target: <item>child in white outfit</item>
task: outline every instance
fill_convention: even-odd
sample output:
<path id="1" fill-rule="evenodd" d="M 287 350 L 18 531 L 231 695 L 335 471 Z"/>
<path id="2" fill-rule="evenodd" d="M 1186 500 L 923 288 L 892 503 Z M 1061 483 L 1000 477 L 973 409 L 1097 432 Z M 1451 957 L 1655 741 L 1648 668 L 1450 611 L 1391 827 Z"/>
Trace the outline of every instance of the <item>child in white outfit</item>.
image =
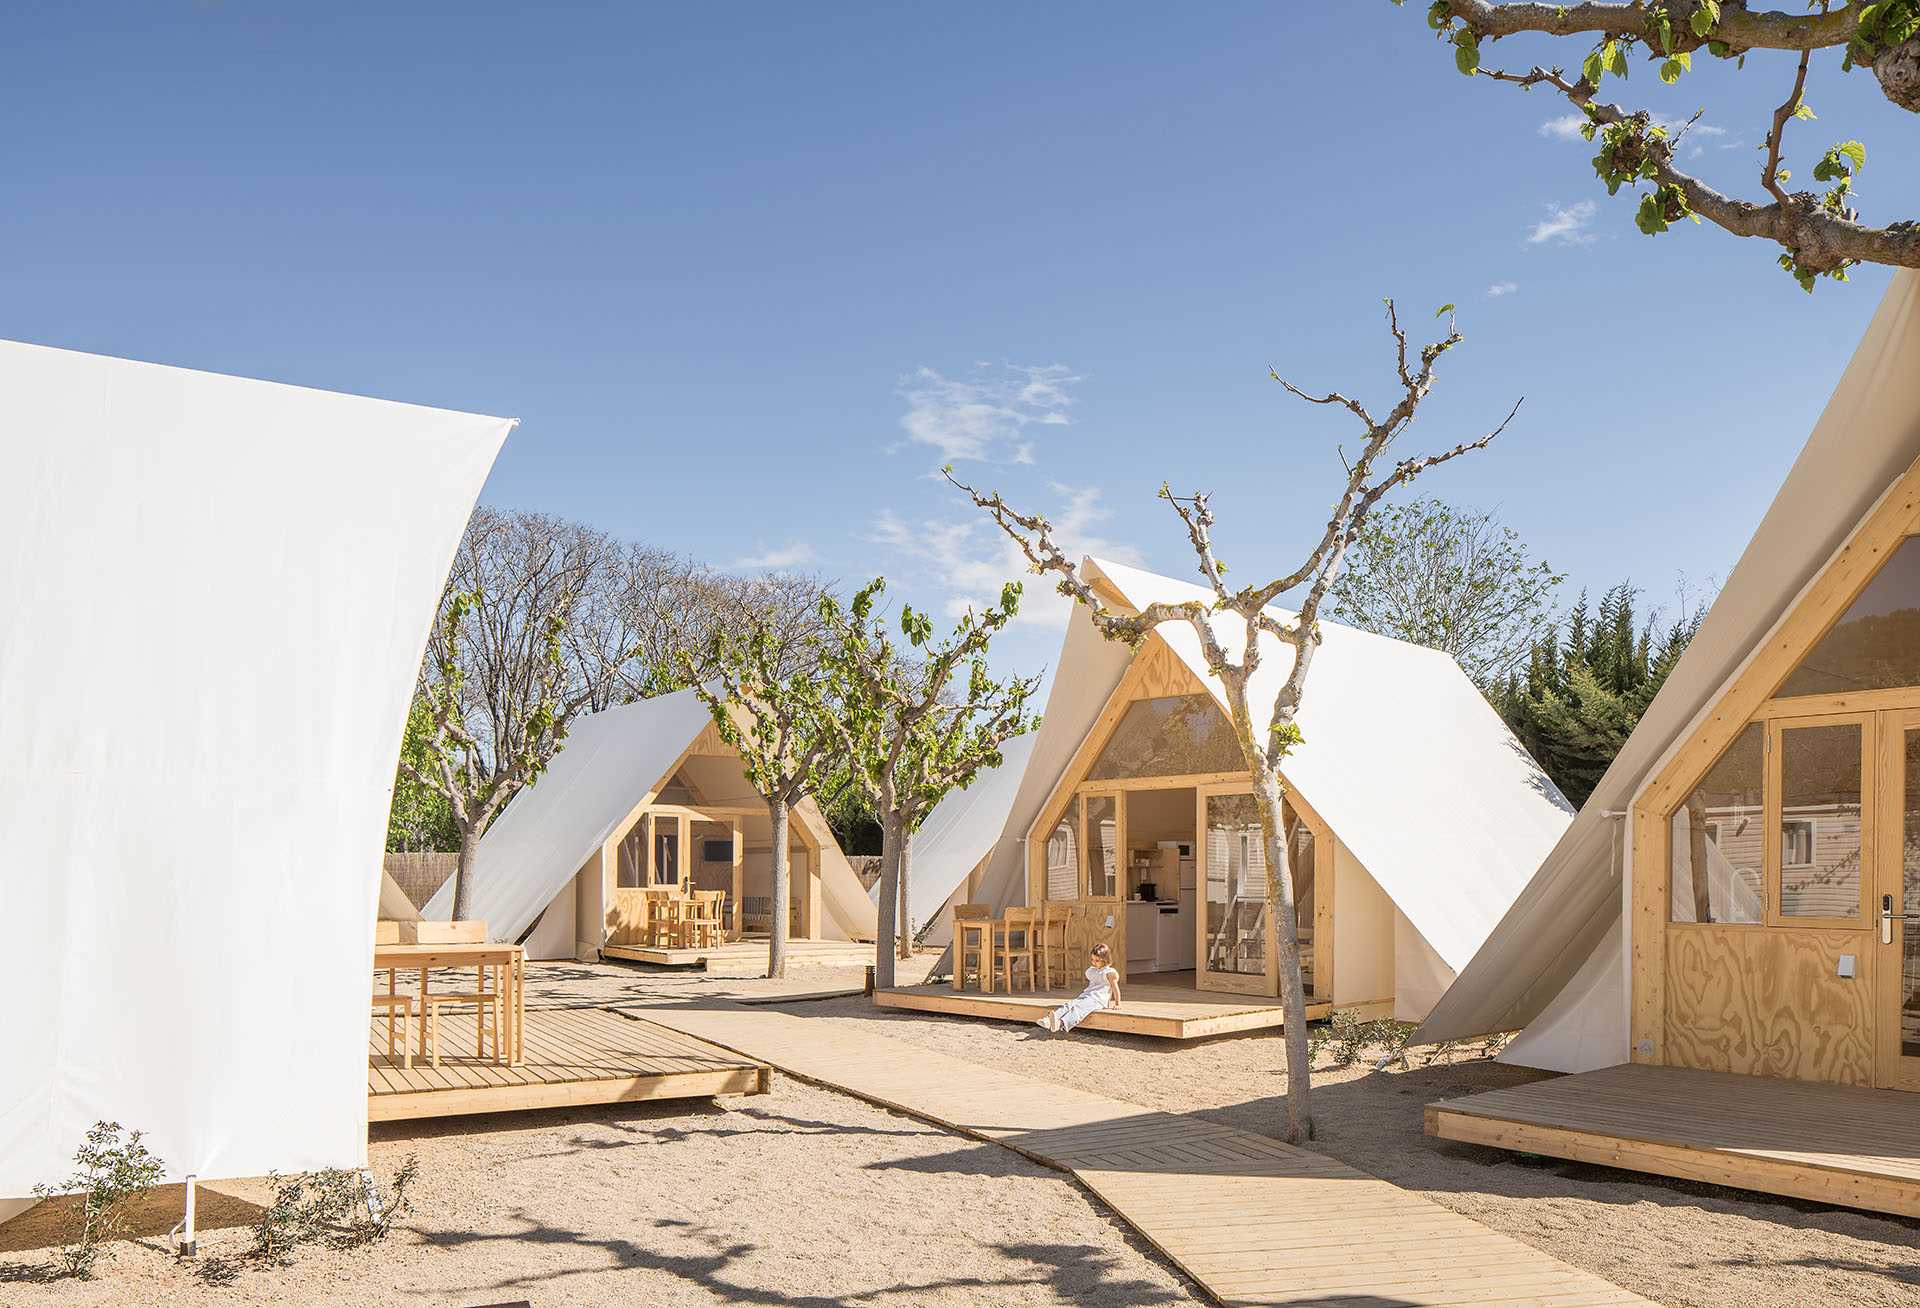
<path id="1" fill-rule="evenodd" d="M 1120 979 L 1116 969 L 1112 967 L 1109 947 L 1103 943 L 1093 946 L 1085 973 L 1087 984 L 1084 990 L 1073 999 L 1057 1007 L 1037 1020 L 1037 1024 L 1056 1034 L 1071 1031 L 1095 1011 L 1106 1008 L 1118 1008 L 1120 1001 Z"/>

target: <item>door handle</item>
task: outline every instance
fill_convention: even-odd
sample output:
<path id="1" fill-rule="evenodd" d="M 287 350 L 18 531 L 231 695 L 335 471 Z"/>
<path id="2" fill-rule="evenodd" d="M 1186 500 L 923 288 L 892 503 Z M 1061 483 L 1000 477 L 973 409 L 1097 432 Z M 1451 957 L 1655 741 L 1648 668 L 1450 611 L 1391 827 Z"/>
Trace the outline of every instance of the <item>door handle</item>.
<path id="1" fill-rule="evenodd" d="M 1891 894 L 1882 896 L 1880 919 L 1880 936 L 1882 945 L 1890 945 L 1892 941 L 1892 924 L 1896 921 L 1907 922 L 1920 922 L 1920 913 L 1897 913 L 1893 911 L 1893 898 Z"/>

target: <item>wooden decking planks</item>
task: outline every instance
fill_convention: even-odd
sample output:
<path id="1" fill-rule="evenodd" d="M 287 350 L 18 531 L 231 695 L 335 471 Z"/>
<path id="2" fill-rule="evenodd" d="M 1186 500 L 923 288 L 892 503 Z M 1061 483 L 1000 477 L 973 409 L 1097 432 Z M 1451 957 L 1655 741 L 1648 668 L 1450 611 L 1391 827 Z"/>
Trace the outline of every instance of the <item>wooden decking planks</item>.
<path id="1" fill-rule="evenodd" d="M 1092 1013 L 1083 1024 L 1085 1028 L 1173 1039 L 1190 1039 L 1257 1030 L 1278 1030 L 1284 1023 L 1281 1000 L 1199 990 L 1187 985 L 1130 980 L 1122 986 L 1122 1006 Z M 956 992 L 950 985 L 928 984 L 887 988 L 876 993 L 876 1002 L 883 1007 L 1008 1021 L 1031 1022 L 1050 1009 L 1073 997 L 1079 990 L 1059 987 L 987 994 L 971 989 Z M 1306 1011 L 1310 1021 L 1330 1016 L 1334 1004 L 1309 1002 Z"/>
<path id="2" fill-rule="evenodd" d="M 764 937 L 749 937 L 710 948 L 678 948 L 615 944 L 603 945 L 600 952 L 604 958 L 664 966 L 705 968 L 717 964 L 765 965 L 768 943 Z M 874 946 L 870 943 L 821 940 L 789 940 L 788 947 L 789 962 L 818 966 L 859 966 L 872 961 Z"/>
<path id="3" fill-rule="evenodd" d="M 1728 1073 L 1629 1064 L 1428 1105 L 1427 1131 L 1439 1137 L 1920 1218 L 1920 1097 L 1909 1093 L 1781 1080 Z"/>
<path id="4" fill-rule="evenodd" d="M 1015 1150 L 1041 1163 L 1069 1171 L 1216 1298 L 1226 1303 L 1408 1308 L 1498 1303 L 1503 1308 L 1593 1308 L 1649 1302 L 1459 1214 L 1318 1154 L 1203 1119 L 1157 1111 L 985 1067 L 880 1036 L 772 1010 L 717 1003 L 642 1009 L 658 1023 L 770 1063 L 791 1074 Z"/>
<path id="5" fill-rule="evenodd" d="M 380 1121 L 662 1098 L 760 1092 L 766 1088 L 765 1067 L 677 1032 L 605 1007 L 528 1008 L 524 1062 L 510 1066 L 475 1056 L 475 1015 L 470 1011 L 447 1011 L 442 1016 L 440 1068 L 417 1053 L 411 1070 L 387 1056 L 385 1016 L 374 1016 L 369 1031 L 369 1121 Z"/>

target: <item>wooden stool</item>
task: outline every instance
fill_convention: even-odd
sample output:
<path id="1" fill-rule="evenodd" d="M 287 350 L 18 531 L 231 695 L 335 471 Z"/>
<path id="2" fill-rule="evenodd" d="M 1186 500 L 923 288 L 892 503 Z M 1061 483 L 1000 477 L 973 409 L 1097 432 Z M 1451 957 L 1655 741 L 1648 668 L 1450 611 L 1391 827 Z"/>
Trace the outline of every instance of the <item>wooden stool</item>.
<path id="1" fill-rule="evenodd" d="M 1016 962 L 1024 962 L 1030 991 L 1037 989 L 1035 962 L 1038 913 L 1034 909 L 1009 907 L 993 925 L 992 945 L 995 965 L 1000 969 L 1008 994 L 1014 993 L 1013 972 Z M 1013 942 L 1017 935 L 1021 943 L 1016 947 Z"/>
<path id="2" fill-rule="evenodd" d="M 956 991 L 964 988 L 969 956 L 974 960 L 974 972 L 983 993 L 991 993 L 993 988 L 991 953 L 992 908 L 984 904 L 959 904 L 954 906 L 953 939 L 953 987 Z"/>
<path id="3" fill-rule="evenodd" d="M 372 996 L 373 1007 L 385 1009 L 387 1018 L 387 1053 L 390 1063 L 394 1056 L 395 1046 L 395 1013 L 399 1013 L 401 1020 L 401 1034 L 400 1043 L 404 1068 L 411 1070 L 413 1054 L 412 1047 L 412 1026 L 415 1006 L 412 995 L 376 992 Z"/>
<path id="4" fill-rule="evenodd" d="M 1071 977 L 1075 958 L 1073 951 L 1076 935 L 1075 924 L 1083 915 L 1079 905 L 1065 901 L 1046 901 L 1041 905 L 1037 938 L 1035 944 L 1044 988 L 1052 989 L 1056 966 L 1063 977 Z"/>

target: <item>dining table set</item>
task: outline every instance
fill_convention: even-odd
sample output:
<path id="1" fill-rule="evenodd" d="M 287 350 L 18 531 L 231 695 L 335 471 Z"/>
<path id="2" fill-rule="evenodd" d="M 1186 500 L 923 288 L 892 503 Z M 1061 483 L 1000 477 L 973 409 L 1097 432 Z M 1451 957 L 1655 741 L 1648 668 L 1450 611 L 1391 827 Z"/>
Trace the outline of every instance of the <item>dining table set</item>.
<path id="1" fill-rule="evenodd" d="M 483 924 L 475 939 L 431 941 L 376 941 L 373 960 L 375 983 L 373 1006 L 386 1014 L 388 1058 L 398 1057 L 410 1071 L 416 1051 L 438 1069 L 442 1058 L 440 1032 L 443 1009 L 473 1009 L 476 1058 L 487 1058 L 490 1037 L 493 1062 L 516 1067 L 525 1060 L 525 949 L 519 945 L 485 941 Z M 397 981 L 401 972 L 418 973 L 418 988 L 412 993 L 401 992 Z M 464 984 L 468 968 L 475 980 L 471 989 Z M 435 972 L 441 972 L 442 988 L 434 989 Z M 379 989 L 383 973 L 385 989 Z"/>
<path id="2" fill-rule="evenodd" d="M 641 943 L 649 947 L 671 949 L 702 949 L 715 948 L 726 942 L 726 890 L 699 890 L 674 887 L 651 887 L 640 891 L 641 918 L 637 925 Z"/>

